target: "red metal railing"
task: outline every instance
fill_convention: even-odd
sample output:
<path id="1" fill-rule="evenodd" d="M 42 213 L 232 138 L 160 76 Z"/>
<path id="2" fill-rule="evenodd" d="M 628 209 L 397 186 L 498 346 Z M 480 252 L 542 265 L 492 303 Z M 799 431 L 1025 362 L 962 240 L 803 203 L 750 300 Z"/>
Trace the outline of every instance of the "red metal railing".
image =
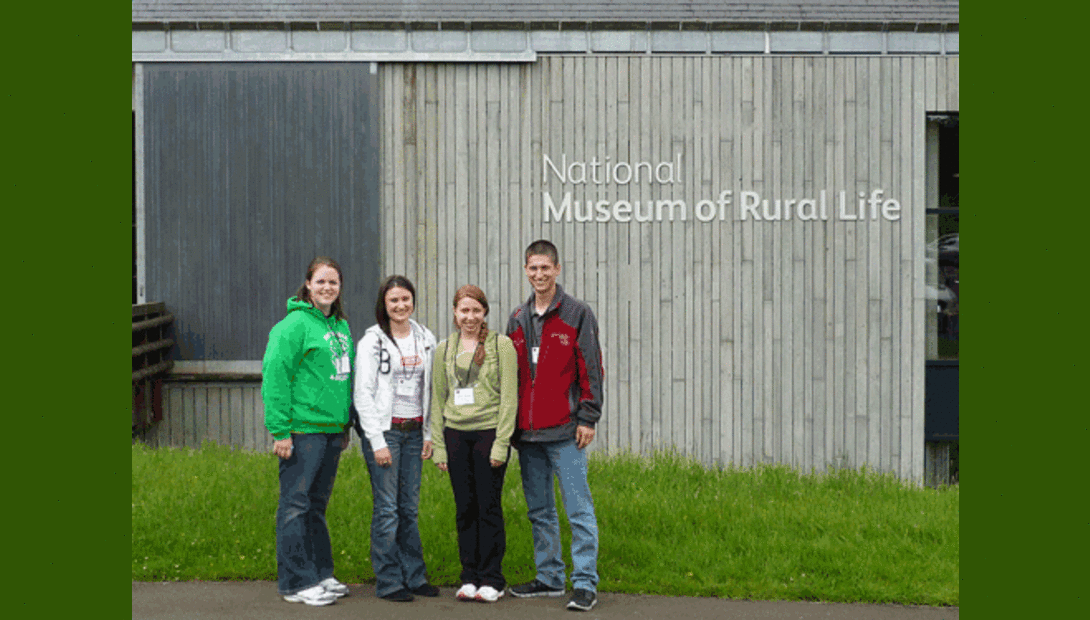
<path id="1" fill-rule="evenodd" d="M 133 390 L 132 431 L 134 436 L 162 419 L 161 394 L 162 375 L 174 366 L 169 356 L 175 341 L 168 337 L 174 318 L 166 309 L 163 303 L 133 304 L 132 340 L 132 382 Z"/>

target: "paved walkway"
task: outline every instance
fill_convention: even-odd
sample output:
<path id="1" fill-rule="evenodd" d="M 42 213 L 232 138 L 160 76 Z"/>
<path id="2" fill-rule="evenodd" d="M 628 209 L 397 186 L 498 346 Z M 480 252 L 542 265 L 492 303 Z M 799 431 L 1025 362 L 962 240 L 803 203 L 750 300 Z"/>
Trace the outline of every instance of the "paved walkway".
<path id="1" fill-rule="evenodd" d="M 328 607 L 312 607 L 284 602 L 277 594 L 275 582 L 190 582 L 158 583 L 132 582 L 132 616 L 134 620 L 198 619 L 203 620 L 297 620 L 301 618 L 340 619 L 440 620 L 653 619 L 678 620 L 701 619 L 750 620 L 776 619 L 781 620 L 840 619 L 847 620 L 958 620 L 960 609 L 916 606 L 753 601 L 710 598 L 672 597 L 601 593 L 599 603 L 591 612 L 580 613 L 564 610 L 565 599 L 517 599 L 507 596 L 493 604 L 459 602 L 454 598 L 454 588 L 443 588 L 439 598 L 418 598 L 410 603 L 390 603 L 374 597 L 374 585 L 350 585 L 351 594 Z"/>

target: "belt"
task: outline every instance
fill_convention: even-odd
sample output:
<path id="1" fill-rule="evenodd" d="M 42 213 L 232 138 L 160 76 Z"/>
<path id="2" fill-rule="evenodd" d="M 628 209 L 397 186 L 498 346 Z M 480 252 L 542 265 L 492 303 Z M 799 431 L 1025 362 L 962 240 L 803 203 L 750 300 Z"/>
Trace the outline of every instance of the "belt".
<path id="1" fill-rule="evenodd" d="M 392 418 L 391 425 L 391 430 L 408 431 L 422 430 L 422 418 L 402 419 L 404 418 Z"/>

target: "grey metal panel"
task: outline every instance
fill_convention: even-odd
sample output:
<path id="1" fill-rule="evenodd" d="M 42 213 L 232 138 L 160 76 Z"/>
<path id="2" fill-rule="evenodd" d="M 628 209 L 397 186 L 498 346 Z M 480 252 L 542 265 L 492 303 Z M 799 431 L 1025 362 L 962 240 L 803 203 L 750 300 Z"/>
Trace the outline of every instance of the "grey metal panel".
<path id="1" fill-rule="evenodd" d="M 218 52 L 226 49 L 227 39 L 223 31 L 181 31 L 172 33 L 171 42 L 173 51 L 182 52 Z"/>
<path id="2" fill-rule="evenodd" d="M 527 32 L 506 30 L 501 31 L 491 30 L 470 32 L 471 46 L 474 51 L 485 52 L 519 52 L 529 49 L 528 42 L 528 36 Z"/>
<path id="3" fill-rule="evenodd" d="M 942 51 L 941 40 L 941 33 L 889 32 L 888 37 L 888 51 L 892 53 L 938 53 Z"/>
<path id="4" fill-rule="evenodd" d="M 533 31 L 531 35 L 531 43 L 534 50 L 542 52 L 581 52 L 587 50 L 587 33 L 578 31 Z"/>
<path id="5" fill-rule="evenodd" d="M 408 46 L 408 33 L 400 30 L 361 30 L 352 32 L 352 49 L 358 51 L 396 52 L 406 50 Z"/>
<path id="6" fill-rule="evenodd" d="M 709 42 L 706 34 L 687 31 L 654 31 L 650 33 L 651 39 L 651 47 L 653 52 L 667 51 L 674 52 L 704 52 L 708 50 Z"/>
<path id="7" fill-rule="evenodd" d="M 159 52 L 165 50 L 166 46 L 166 31 L 134 31 L 132 34 L 132 52 Z"/>
<path id="8" fill-rule="evenodd" d="M 302 52 L 336 52 L 345 51 L 348 47 L 348 33 L 341 31 L 293 31 L 291 34 L 292 46 L 294 50 Z"/>
<path id="9" fill-rule="evenodd" d="M 828 37 L 828 51 L 832 53 L 873 53 L 883 51 L 883 33 L 877 32 L 829 32 Z"/>
<path id="10" fill-rule="evenodd" d="M 621 31 L 605 30 L 603 31 L 593 31 L 589 33 L 590 48 L 595 52 L 643 52 L 648 50 L 648 33 L 641 31 Z"/>
<path id="11" fill-rule="evenodd" d="M 445 52 L 459 52 L 467 49 L 468 39 L 468 33 L 464 31 L 421 31 L 410 33 L 410 41 L 413 51 L 430 53 Z"/>
<path id="12" fill-rule="evenodd" d="M 536 0 L 436 0 L 429 2 L 405 0 L 342 0 L 330 2 L 294 1 L 234 0 L 219 2 L 184 0 L 144 0 L 132 2 L 132 18 L 134 22 L 207 21 L 279 22 L 290 21 L 366 21 L 389 22 L 439 21 L 512 22 L 528 21 L 601 22 L 635 21 L 748 22 L 802 21 L 811 22 L 844 22 L 957 23 L 959 19 L 959 0 L 935 0 L 916 2 L 896 0 L 758 0 L 741 3 L 706 0 L 687 1 L 601 0 L 594 2 L 566 0 L 543 3 Z"/>
<path id="13" fill-rule="evenodd" d="M 726 52 L 759 53 L 764 52 L 766 39 L 764 32 L 756 31 L 723 31 L 710 33 L 711 52 Z"/>
<path id="14" fill-rule="evenodd" d="M 959 53 L 959 32 L 953 32 L 951 33 L 944 33 L 945 51 L 950 54 L 955 54 Z"/>
<path id="15" fill-rule="evenodd" d="M 289 33 L 283 30 L 274 30 L 270 31 L 235 31 L 231 33 L 232 49 L 238 52 L 274 52 L 288 49 L 289 43 Z"/>
<path id="16" fill-rule="evenodd" d="M 786 32 L 773 32 L 769 34 L 770 44 L 770 51 L 774 53 L 819 53 L 823 51 L 823 33 L 817 32 L 784 31 Z"/>
<path id="17" fill-rule="evenodd" d="M 343 294 L 356 335 L 372 322 L 371 310 L 378 279 L 379 123 L 376 79 L 367 64 L 183 63 L 166 65 L 144 64 L 144 101 L 147 257 L 146 298 L 164 302 L 176 318 L 174 360 L 253 360 L 262 358 L 270 328 L 285 315 L 285 301 L 303 281 L 306 266 L 315 255 L 330 255 L 344 270 Z"/>

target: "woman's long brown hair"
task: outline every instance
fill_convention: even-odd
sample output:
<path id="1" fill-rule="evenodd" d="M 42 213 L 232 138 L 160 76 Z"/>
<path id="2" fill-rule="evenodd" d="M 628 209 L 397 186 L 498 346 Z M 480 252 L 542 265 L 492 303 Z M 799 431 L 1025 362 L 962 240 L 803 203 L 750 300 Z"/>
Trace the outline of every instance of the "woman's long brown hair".
<path id="1" fill-rule="evenodd" d="M 456 308 L 460 300 L 467 297 L 476 301 L 482 305 L 486 317 L 489 312 L 489 306 L 487 298 L 482 290 L 478 287 L 470 283 L 459 288 L 454 295 L 452 306 Z M 473 360 L 476 365 L 482 366 L 485 358 L 485 351 L 483 346 L 478 348 Z M 479 337 L 482 344 L 489 332 L 487 321 L 482 321 L 481 329 Z M 460 330 L 460 326 L 455 322 L 455 327 Z"/>

